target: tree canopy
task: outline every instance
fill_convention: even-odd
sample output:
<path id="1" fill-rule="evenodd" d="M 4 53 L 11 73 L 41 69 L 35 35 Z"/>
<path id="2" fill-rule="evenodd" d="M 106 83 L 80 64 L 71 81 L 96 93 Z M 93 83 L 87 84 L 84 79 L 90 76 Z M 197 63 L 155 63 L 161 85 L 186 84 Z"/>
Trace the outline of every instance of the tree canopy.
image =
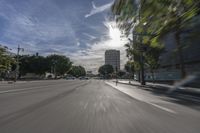
<path id="1" fill-rule="evenodd" d="M 69 58 L 61 55 L 50 55 L 46 57 L 33 55 L 24 55 L 19 57 L 20 73 L 21 75 L 25 75 L 27 73 L 33 73 L 41 75 L 46 73 L 47 72 L 51 72 L 55 74 L 56 75 L 63 75 L 71 68 L 72 64 L 72 63 Z"/>
<path id="2" fill-rule="evenodd" d="M 85 68 L 81 66 L 72 66 L 71 71 L 70 69 L 69 74 L 75 77 L 85 76 L 86 74 Z"/>
<path id="3" fill-rule="evenodd" d="M 133 61 L 127 61 L 124 67 L 125 67 L 125 70 L 130 73 L 134 73 L 135 72 L 135 68 L 134 63 Z"/>
<path id="4" fill-rule="evenodd" d="M 47 72 L 54 73 L 56 77 L 57 76 L 62 76 L 66 74 L 70 74 L 74 76 L 80 77 L 81 76 L 85 76 L 86 74 L 85 68 L 81 66 L 72 66 L 72 63 L 68 57 L 61 55 L 55 55 L 57 54 L 46 56 L 48 57 L 40 56 L 39 57 L 38 53 L 35 55 L 28 55 L 14 56 L 12 57 L 7 50 L 9 48 L 5 47 L 1 47 L 0 45 L 0 76 L 1 78 L 3 74 L 5 78 L 5 76 L 8 71 L 15 71 L 16 69 L 16 58 L 20 59 L 19 60 L 19 76 L 27 75 L 25 74 L 29 73 L 33 73 L 38 75 L 42 75 L 46 73 Z"/>
<path id="5" fill-rule="evenodd" d="M 199 14 L 199 10 L 200 1 L 198 0 L 115 0 L 115 1 L 112 7 L 112 10 L 114 14 L 118 23 L 118 26 L 128 35 L 132 33 L 132 29 L 138 33 L 142 33 L 146 32 L 146 34 L 155 34 L 159 37 L 160 37 L 170 31 L 176 31 L 178 27 L 179 28 L 183 28 L 187 23 L 190 20 L 195 16 Z M 149 25 L 147 26 L 144 25 Z"/>
<path id="6" fill-rule="evenodd" d="M 51 56 L 47 56 L 46 59 L 48 63 L 48 71 L 50 72 L 52 71 L 52 67 L 56 75 L 63 75 L 71 68 L 72 64 L 72 63 L 68 57 L 60 55 L 49 55 Z"/>
<path id="7" fill-rule="evenodd" d="M 46 58 L 42 56 L 28 55 L 22 55 L 24 56 L 20 56 L 19 59 L 19 64 L 20 68 L 19 66 L 20 69 L 19 70 L 21 75 L 24 75 L 28 73 L 33 73 L 41 75 L 48 71 L 48 64 Z"/>
<path id="8" fill-rule="evenodd" d="M 100 66 L 98 71 L 99 73 L 100 74 L 104 76 L 112 74 L 114 71 L 114 70 L 112 66 L 113 65 L 108 65 L 110 64 L 106 65 Z"/>
<path id="9" fill-rule="evenodd" d="M 1 47 L 0 45 L 0 75 L 1 75 L 5 73 L 10 70 L 11 70 L 12 64 L 16 63 L 15 62 L 14 58 L 13 58 L 8 54 L 7 47 Z"/>
<path id="10" fill-rule="evenodd" d="M 119 27 L 127 37 L 132 36 L 133 40 L 128 44 L 126 44 L 127 50 L 127 55 L 136 57 L 141 55 L 140 49 L 146 47 L 149 49 L 147 50 L 143 50 L 144 55 L 146 62 L 150 68 L 155 68 L 155 66 L 158 66 L 158 59 L 160 55 L 163 51 L 164 47 L 163 43 L 161 41 L 163 37 L 170 32 L 175 32 L 175 37 L 178 54 L 182 71 L 184 74 L 184 68 L 181 50 L 180 35 L 183 29 L 187 26 L 189 21 L 191 20 L 200 13 L 200 0 L 115 0 L 115 1 L 112 7 L 113 14 L 115 15 L 116 20 Z"/>

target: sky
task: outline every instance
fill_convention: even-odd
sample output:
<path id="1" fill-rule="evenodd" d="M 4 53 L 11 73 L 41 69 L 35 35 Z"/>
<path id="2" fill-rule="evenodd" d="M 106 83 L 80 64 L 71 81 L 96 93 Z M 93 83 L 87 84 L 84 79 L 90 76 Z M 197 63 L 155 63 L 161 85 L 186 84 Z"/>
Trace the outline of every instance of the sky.
<path id="1" fill-rule="evenodd" d="M 106 49 L 115 49 L 120 50 L 121 54 L 121 68 L 122 68 L 127 59 L 126 60 L 126 55 L 124 45 L 126 42 L 126 38 L 119 38 L 122 36 L 120 31 L 117 27 L 115 22 L 110 18 L 113 18 L 110 8 L 114 0 L 0 0 L 0 44 L 8 47 L 12 49 L 12 52 L 16 52 L 17 46 L 20 45 L 20 47 L 24 48 L 24 52 L 20 54 L 34 54 L 37 52 L 41 55 L 46 56 L 52 54 L 57 54 L 64 55 L 68 57 L 73 61 L 74 65 L 80 65 L 85 66 L 86 70 L 90 70 L 96 73 L 99 67 L 104 64 L 104 53 Z"/>

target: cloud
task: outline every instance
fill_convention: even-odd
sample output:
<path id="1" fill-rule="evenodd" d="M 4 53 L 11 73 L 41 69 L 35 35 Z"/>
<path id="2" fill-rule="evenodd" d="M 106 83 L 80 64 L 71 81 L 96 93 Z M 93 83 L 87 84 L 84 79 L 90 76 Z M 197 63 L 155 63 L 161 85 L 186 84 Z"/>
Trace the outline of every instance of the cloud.
<path id="1" fill-rule="evenodd" d="M 98 68 L 102 65 L 104 64 L 104 55 L 105 51 L 109 49 L 113 49 L 120 50 L 121 62 L 121 69 L 123 69 L 125 64 L 127 60 L 126 53 L 124 45 L 127 41 L 125 38 L 121 38 L 120 40 L 121 33 L 117 27 L 115 22 L 113 21 L 106 20 L 103 22 L 108 29 L 109 33 L 108 31 L 107 36 L 109 36 L 109 38 L 105 40 L 103 37 L 99 41 L 92 44 L 86 49 L 79 50 L 79 51 L 75 53 L 71 53 L 70 56 L 76 65 L 82 65 L 89 70 L 93 71 L 94 73 L 98 73 Z M 114 36 L 112 35 L 113 33 L 114 35 Z"/>
<path id="2" fill-rule="evenodd" d="M 83 35 L 87 36 L 90 40 L 93 40 L 97 38 L 97 37 L 94 36 L 87 33 L 83 33 Z"/>
<path id="3" fill-rule="evenodd" d="M 96 7 L 93 1 L 92 4 L 93 7 L 89 14 L 87 14 L 86 13 L 85 18 L 87 18 L 98 13 L 104 12 L 105 11 L 111 8 L 111 7 L 113 3 L 113 1 L 111 2 L 106 4 L 99 7 Z"/>
<path id="4" fill-rule="evenodd" d="M 0 35 L 0 40 L 6 44 L 10 44 L 10 47 L 14 48 L 17 44 L 21 44 L 23 47 L 27 48 L 27 52 L 36 53 L 34 52 L 43 51 L 47 52 L 46 50 L 51 44 L 53 48 L 54 47 L 60 46 L 62 47 L 61 51 L 66 47 L 66 43 L 72 47 L 77 47 L 76 42 L 77 37 L 71 21 L 63 15 L 64 13 L 54 4 L 51 1 L 47 3 L 41 2 L 37 2 L 31 3 L 31 1 L 27 2 L 30 7 L 24 7 L 21 9 L 22 4 L 16 4 L 10 3 L 4 0 L 2 0 L 0 7 L 0 23 L 3 22 L 7 24 L 1 28 L 0 31 L 1 37 Z M 20 11 L 19 9 L 20 6 Z"/>
<path id="5" fill-rule="evenodd" d="M 80 46 L 80 42 L 77 42 L 77 46 Z"/>
<path id="6" fill-rule="evenodd" d="M 13 49 L 15 53 L 18 44 L 25 49 L 24 54 L 34 54 L 37 52 L 41 55 L 46 56 L 50 54 L 60 54 L 65 55 L 71 58 L 75 65 L 81 65 L 85 66 L 87 70 L 91 70 L 96 73 L 99 67 L 104 64 L 104 53 L 106 49 L 117 49 L 121 51 L 121 63 L 122 69 L 124 63 L 126 60 L 124 46 L 124 40 L 120 40 L 120 33 L 119 29 L 115 26 L 115 22 L 109 20 L 98 14 L 99 13 L 103 12 L 104 14 L 108 12 L 114 0 L 105 0 L 109 2 L 103 6 L 97 7 L 93 4 L 93 8 L 89 14 L 85 15 L 88 10 L 88 4 L 91 1 L 86 2 L 82 0 L 61 1 L 55 0 L 51 0 L 47 2 L 47 0 L 33 0 L 35 1 L 20 0 L 20 2 L 12 2 L 5 0 L 0 0 L 0 26 L 1 24 L 0 33 L 0 43 L 4 44 L 8 47 Z M 96 14 L 95 19 L 85 19 L 85 17 L 89 17 Z M 76 11 L 81 8 L 80 12 Z"/>

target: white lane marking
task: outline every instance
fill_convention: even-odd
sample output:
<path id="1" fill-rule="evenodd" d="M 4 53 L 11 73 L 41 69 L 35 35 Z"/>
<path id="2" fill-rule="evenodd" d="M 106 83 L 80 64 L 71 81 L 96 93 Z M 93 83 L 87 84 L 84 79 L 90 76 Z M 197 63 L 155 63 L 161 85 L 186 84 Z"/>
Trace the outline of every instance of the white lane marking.
<path id="1" fill-rule="evenodd" d="M 105 83 L 118 90 L 130 96 L 135 99 L 140 100 L 138 101 L 144 102 L 158 108 L 162 110 L 166 111 L 170 113 L 176 114 L 178 113 L 174 111 L 165 107 L 161 106 L 151 102 L 145 101 L 143 98 L 131 95 L 130 93 L 122 90 L 118 88 L 120 86 L 115 86 L 114 84 L 107 82 L 105 82 Z"/>
<path id="2" fill-rule="evenodd" d="M 36 87 L 25 88 L 27 89 L 22 89 L 10 90 L 4 91 L 0 91 L 0 94 L 13 92 L 17 92 L 26 90 L 30 90 L 39 88 L 44 87 L 49 87 L 50 85 L 46 86 Z"/>
<path id="3" fill-rule="evenodd" d="M 162 106 L 149 102 L 145 102 L 147 103 L 158 108 L 171 113 L 176 114 L 178 114 L 176 112 L 172 110 Z"/>
<path id="4" fill-rule="evenodd" d="M 17 92 L 29 90 L 42 88 L 45 87 L 43 88 L 50 87 L 59 85 L 63 85 L 67 83 L 59 83 L 61 84 L 56 84 L 43 86 L 31 87 L 29 87 L 24 89 L 20 89 L 12 90 L 14 89 L 5 91 L 0 91 L 0 94 L 7 93 Z"/>
<path id="5" fill-rule="evenodd" d="M 51 85 L 41 86 L 35 87 L 31 87 L 23 89 L 10 90 L 4 91 L 0 91 L 0 94 L 7 93 L 17 92 L 29 90 L 42 88 L 45 87 L 44 88 L 52 86 L 57 86 L 57 84 L 55 85 Z M 59 85 L 61 85 L 60 83 Z M 65 84 L 65 83 L 64 82 L 64 84 Z"/>

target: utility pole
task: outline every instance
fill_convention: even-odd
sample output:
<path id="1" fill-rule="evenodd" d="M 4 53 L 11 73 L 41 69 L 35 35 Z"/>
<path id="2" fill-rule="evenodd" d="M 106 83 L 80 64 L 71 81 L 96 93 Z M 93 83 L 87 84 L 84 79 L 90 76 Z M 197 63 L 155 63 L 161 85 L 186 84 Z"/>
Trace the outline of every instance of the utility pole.
<path id="1" fill-rule="evenodd" d="M 135 49 L 139 51 L 138 60 L 140 64 L 141 68 L 141 70 L 137 73 L 139 73 L 138 76 L 138 81 L 142 84 L 140 85 L 144 85 L 146 84 L 145 81 L 144 63 L 144 53 L 146 50 L 146 49 L 143 43 L 142 42 L 143 36 L 151 36 L 153 37 L 158 35 L 156 34 L 149 34 L 145 32 L 146 33 L 134 33 L 134 29 L 132 32 L 133 39 L 132 42 L 135 43 L 133 42 L 138 41 L 139 43 L 139 47 L 138 45 L 136 46 L 137 48 Z M 137 21 L 141 22 L 141 3 L 140 3 L 138 8 Z M 144 23 L 143 24 L 143 30 L 147 30 L 145 28 L 148 26 L 146 22 Z M 131 41 L 130 38 L 129 40 Z"/>
<path id="2" fill-rule="evenodd" d="M 17 58 L 16 62 L 17 60 L 16 64 L 15 77 L 15 83 L 17 81 L 19 74 L 19 55 L 20 51 L 24 51 L 24 49 L 19 46 L 21 45 L 18 45 L 17 52 Z"/>
<path id="3" fill-rule="evenodd" d="M 134 35 L 138 36 L 140 36 L 136 38 L 138 39 L 139 38 L 140 45 L 139 48 L 139 52 L 140 52 L 139 56 L 139 60 L 141 68 L 140 72 L 139 73 L 139 83 L 140 81 L 141 85 L 145 85 L 145 81 L 144 70 L 144 62 L 143 55 L 144 49 L 143 51 L 144 47 L 143 49 L 142 38 L 142 36 L 145 36 L 141 34 L 135 34 L 133 30 L 133 34 L 132 32 L 133 36 L 134 39 Z M 140 23 L 140 16 L 141 18 L 140 14 L 141 8 L 141 4 L 138 9 L 138 20 Z"/>
<path id="4" fill-rule="evenodd" d="M 118 79 L 118 69 L 116 65 L 116 85 L 117 87 Z"/>
<path id="5" fill-rule="evenodd" d="M 54 79 L 57 79 L 57 70 L 56 72 L 57 67 L 56 69 L 57 61 L 55 60 L 53 60 L 53 67 Z"/>
<path id="6" fill-rule="evenodd" d="M 132 72 L 131 59 L 129 57 L 129 84 L 131 84 L 131 80 Z"/>
<path id="7" fill-rule="evenodd" d="M 144 58 L 143 53 L 143 51 L 141 51 L 140 59 L 141 65 L 141 85 L 145 85 L 146 83 L 145 82 L 144 69 L 144 61 L 143 56 Z"/>
<path id="8" fill-rule="evenodd" d="M 129 62 L 129 85 L 131 82 L 131 64 Z"/>
<path id="9" fill-rule="evenodd" d="M 141 47 L 140 45 L 140 49 L 142 49 L 141 51 L 140 52 L 140 56 L 141 70 L 141 85 L 145 85 L 146 83 L 145 82 L 144 69 L 144 65 L 143 54 L 144 50 L 142 42 L 142 38 L 140 35 L 140 44 L 142 44 L 142 48 Z M 141 11 L 141 2 L 140 4 L 138 17 L 140 18 L 138 18 L 140 23 L 141 19 L 140 21 L 141 17 L 140 15 L 142 14 L 140 13 Z"/>

